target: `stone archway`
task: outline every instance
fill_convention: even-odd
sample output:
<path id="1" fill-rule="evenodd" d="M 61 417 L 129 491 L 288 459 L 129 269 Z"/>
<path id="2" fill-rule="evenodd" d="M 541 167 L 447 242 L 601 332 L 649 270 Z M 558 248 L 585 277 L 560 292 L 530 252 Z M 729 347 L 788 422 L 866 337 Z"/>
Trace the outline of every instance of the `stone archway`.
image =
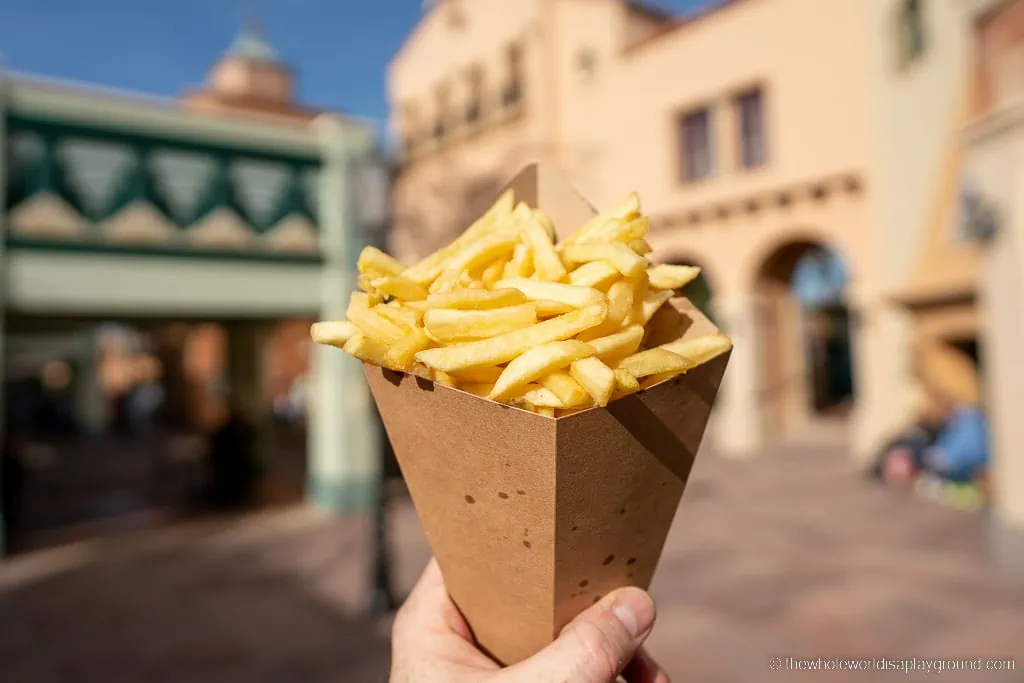
<path id="1" fill-rule="evenodd" d="M 762 422 L 767 438 L 774 439 L 798 433 L 814 419 L 822 417 L 844 417 L 852 406 L 853 397 L 851 328 L 845 296 L 849 280 L 848 269 L 841 254 L 825 242 L 811 238 L 799 238 L 777 245 L 761 262 L 756 274 L 755 284 L 760 362 L 759 402 L 763 409 Z"/>

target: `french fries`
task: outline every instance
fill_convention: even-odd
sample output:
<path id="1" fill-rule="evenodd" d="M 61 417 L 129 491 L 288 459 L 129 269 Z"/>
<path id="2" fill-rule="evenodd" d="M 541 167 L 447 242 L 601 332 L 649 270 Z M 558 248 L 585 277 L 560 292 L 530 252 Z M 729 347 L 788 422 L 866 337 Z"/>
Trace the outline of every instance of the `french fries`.
<path id="1" fill-rule="evenodd" d="M 559 417 L 625 397 L 683 373 L 731 349 L 731 340 L 722 334 L 676 339 L 667 300 L 700 275 L 699 267 L 651 264 L 646 257 L 653 250 L 647 240 L 650 224 L 635 193 L 590 220 L 568 239 L 556 244 L 554 226 L 547 215 L 516 200 L 508 190 L 454 242 L 408 267 L 376 248 L 366 247 L 357 260 L 359 291 L 352 293 L 344 321 L 319 321 L 310 328 L 313 342 L 339 347 L 360 360 L 551 417 Z"/>

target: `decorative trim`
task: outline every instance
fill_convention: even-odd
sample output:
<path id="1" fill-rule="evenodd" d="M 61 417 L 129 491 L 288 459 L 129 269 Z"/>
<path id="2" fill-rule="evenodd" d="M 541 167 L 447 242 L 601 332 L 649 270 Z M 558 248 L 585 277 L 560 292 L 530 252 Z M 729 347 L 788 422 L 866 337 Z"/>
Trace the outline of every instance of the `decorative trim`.
<path id="1" fill-rule="evenodd" d="M 271 262 L 286 264 L 323 264 L 324 258 L 318 253 L 297 253 L 201 248 L 191 248 L 179 245 L 170 246 L 154 245 L 124 245 L 91 241 L 68 242 L 64 241 L 9 236 L 5 242 L 8 249 L 17 250 L 63 253 L 102 254 L 115 254 L 128 256 L 166 258 L 178 258 L 187 260 L 240 261 Z"/>
<path id="2" fill-rule="evenodd" d="M 865 185 L 859 173 L 848 172 L 814 180 L 777 187 L 700 206 L 689 206 L 651 216 L 651 233 L 682 226 L 697 225 L 703 222 L 724 221 L 732 215 L 748 211 L 752 204 L 758 207 L 755 213 L 772 208 L 787 210 L 797 201 L 813 202 L 820 205 L 826 203 L 833 197 L 856 197 L 864 192 Z"/>
<path id="3" fill-rule="evenodd" d="M 8 212 L 8 227 L 11 234 L 39 237 L 70 238 L 79 237 L 89 229 L 90 225 L 67 201 L 50 191 L 45 190 L 24 200 Z"/>
<path id="4" fill-rule="evenodd" d="M 171 243 L 179 240 L 181 231 L 164 216 L 156 207 L 143 200 L 135 200 L 121 209 L 99 226 L 99 237 L 115 242 L 136 243 Z"/>

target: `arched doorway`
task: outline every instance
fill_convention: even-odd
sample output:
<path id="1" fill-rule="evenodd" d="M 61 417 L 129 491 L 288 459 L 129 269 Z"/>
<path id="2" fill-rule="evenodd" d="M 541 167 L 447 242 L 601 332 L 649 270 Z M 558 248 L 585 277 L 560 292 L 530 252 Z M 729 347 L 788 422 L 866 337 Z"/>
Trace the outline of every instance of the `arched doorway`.
<path id="1" fill-rule="evenodd" d="M 777 248 L 764 261 L 757 275 L 758 327 L 762 356 L 761 402 L 764 409 L 764 427 L 769 438 L 793 434 L 816 418 L 845 418 L 851 408 L 854 394 L 850 315 L 845 299 L 849 270 L 841 256 L 824 244 L 813 241 L 794 241 Z"/>
<path id="2" fill-rule="evenodd" d="M 706 269 L 699 261 L 688 257 L 669 258 L 666 262 L 675 265 L 681 265 L 702 267 L 701 274 L 692 282 L 685 287 L 682 291 L 683 296 L 687 297 L 710 321 L 715 322 L 713 294 L 713 287 Z"/>

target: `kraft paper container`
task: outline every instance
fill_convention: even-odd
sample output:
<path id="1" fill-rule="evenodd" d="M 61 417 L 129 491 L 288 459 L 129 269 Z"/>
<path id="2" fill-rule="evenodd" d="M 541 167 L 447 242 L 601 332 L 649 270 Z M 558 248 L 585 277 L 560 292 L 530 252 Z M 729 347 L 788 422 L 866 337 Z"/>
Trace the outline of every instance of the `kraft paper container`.
<path id="1" fill-rule="evenodd" d="M 498 661 L 509 665 L 528 657 L 552 641 L 567 622 L 612 589 L 628 584 L 648 588 L 699 446 L 728 360 L 727 353 L 689 372 L 607 405 L 555 419 L 497 403 L 416 377 L 364 364 L 366 374 L 421 522 L 445 578 L 450 595 L 468 621 L 480 646 Z M 554 171 L 531 165 L 512 181 L 518 199 L 545 211 L 559 227 L 575 229 L 594 212 Z M 657 336 L 668 340 L 712 333 L 717 330 L 685 299 L 674 299 L 658 313 Z"/>

